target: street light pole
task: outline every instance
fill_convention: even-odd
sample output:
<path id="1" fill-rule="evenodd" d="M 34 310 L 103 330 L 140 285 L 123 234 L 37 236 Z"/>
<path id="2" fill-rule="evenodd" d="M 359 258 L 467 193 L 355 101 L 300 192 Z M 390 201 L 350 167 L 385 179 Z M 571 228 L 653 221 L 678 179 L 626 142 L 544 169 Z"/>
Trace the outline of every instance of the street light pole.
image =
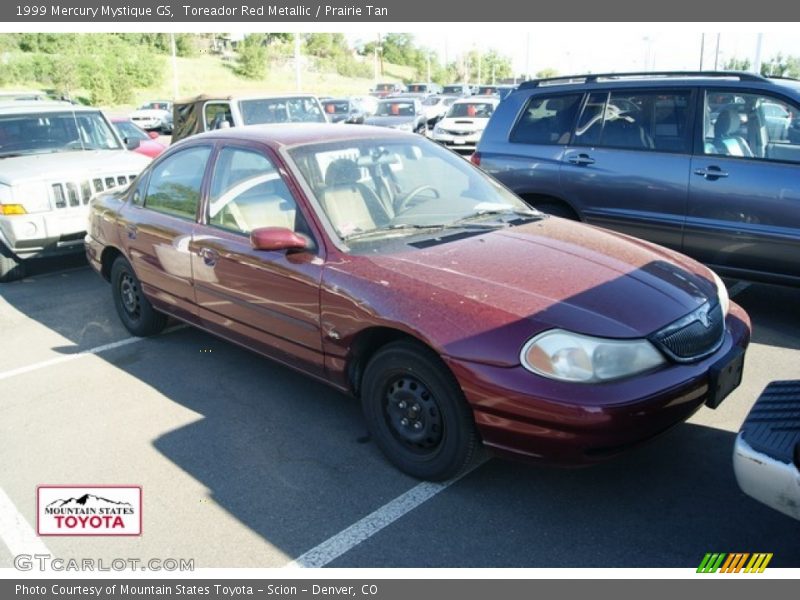
<path id="1" fill-rule="evenodd" d="M 174 33 L 170 33 L 171 58 L 173 79 L 173 100 L 177 100 L 179 95 L 178 69 L 177 68 L 177 52 L 175 38 Z"/>

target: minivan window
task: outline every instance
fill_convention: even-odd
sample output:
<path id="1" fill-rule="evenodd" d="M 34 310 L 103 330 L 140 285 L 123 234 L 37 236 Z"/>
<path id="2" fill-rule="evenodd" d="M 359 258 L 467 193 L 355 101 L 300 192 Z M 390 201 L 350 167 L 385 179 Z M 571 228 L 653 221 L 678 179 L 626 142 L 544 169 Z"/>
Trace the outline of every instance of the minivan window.
<path id="1" fill-rule="evenodd" d="M 509 141 L 517 143 L 551 145 L 568 143 L 582 95 L 574 93 L 547 97 L 535 96 L 530 99 L 513 131 Z"/>
<path id="2" fill-rule="evenodd" d="M 688 152 L 690 139 L 689 132 L 689 111 L 691 94 L 689 90 L 674 91 L 655 90 L 646 92 L 637 91 L 597 92 L 589 94 L 575 131 L 574 144 L 637 150 L 650 150 L 666 152 Z"/>
<path id="3" fill-rule="evenodd" d="M 782 162 L 800 163 L 800 109 L 782 98 L 762 93 L 737 93 L 735 97 L 713 89 L 707 91 L 704 108 L 703 154 L 758 159 Z M 733 100 L 727 104 L 719 102 L 720 98 Z"/>

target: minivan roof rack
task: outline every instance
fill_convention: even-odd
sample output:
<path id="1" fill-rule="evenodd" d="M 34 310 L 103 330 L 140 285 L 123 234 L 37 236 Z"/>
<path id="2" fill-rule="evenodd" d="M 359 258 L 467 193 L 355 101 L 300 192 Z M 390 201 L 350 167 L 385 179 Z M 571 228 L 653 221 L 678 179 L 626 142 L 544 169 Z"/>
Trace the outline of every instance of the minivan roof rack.
<path id="1" fill-rule="evenodd" d="M 561 76 L 531 80 L 523 82 L 519 85 L 519 89 L 526 89 L 537 88 L 540 84 L 557 82 L 570 83 L 594 83 L 601 79 L 609 80 L 631 78 L 661 78 L 676 77 L 737 78 L 741 81 L 768 81 L 765 77 L 754 73 L 739 71 L 660 71 L 656 72 L 651 71 L 647 72 L 626 72 Z"/>

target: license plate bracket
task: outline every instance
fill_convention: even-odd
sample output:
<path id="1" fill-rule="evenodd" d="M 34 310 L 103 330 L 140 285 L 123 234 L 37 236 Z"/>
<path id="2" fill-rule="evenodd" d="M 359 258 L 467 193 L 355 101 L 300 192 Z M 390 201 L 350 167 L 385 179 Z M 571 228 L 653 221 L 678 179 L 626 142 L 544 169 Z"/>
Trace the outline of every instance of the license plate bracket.
<path id="1" fill-rule="evenodd" d="M 709 392 L 706 406 L 713 409 L 717 408 L 724 399 L 735 389 L 740 385 L 742 378 L 744 363 L 745 351 L 736 345 L 728 354 L 713 365 L 709 370 Z"/>

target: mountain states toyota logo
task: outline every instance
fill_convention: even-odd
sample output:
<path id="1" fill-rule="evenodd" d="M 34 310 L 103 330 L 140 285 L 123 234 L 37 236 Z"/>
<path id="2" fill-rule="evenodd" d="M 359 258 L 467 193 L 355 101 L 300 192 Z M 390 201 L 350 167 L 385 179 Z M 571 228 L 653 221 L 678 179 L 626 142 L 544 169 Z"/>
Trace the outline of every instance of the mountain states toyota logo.
<path id="1" fill-rule="evenodd" d="M 52 535 L 80 536 L 85 535 L 111 535 L 134 536 L 141 535 L 142 523 L 142 491 L 140 486 L 52 486 L 42 485 L 37 487 L 37 532 L 39 536 Z"/>

